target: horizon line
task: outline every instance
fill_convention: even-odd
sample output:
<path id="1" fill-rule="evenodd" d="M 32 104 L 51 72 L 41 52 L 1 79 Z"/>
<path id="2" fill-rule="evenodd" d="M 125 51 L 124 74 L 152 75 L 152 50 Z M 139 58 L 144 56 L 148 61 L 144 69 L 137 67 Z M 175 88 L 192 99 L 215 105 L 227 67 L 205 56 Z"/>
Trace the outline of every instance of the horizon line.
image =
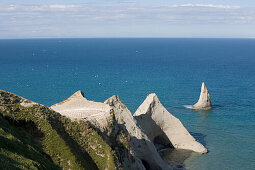
<path id="1" fill-rule="evenodd" d="M 28 38 L 0 38 L 0 40 L 20 40 L 37 39 L 255 39 L 255 37 L 30 37 Z"/>

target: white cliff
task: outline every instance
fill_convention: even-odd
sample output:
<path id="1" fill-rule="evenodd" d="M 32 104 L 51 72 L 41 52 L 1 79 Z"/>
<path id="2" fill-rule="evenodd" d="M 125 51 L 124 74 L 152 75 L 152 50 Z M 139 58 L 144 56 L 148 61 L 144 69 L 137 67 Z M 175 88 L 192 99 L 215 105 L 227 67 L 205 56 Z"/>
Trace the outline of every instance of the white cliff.
<path id="1" fill-rule="evenodd" d="M 201 91 L 199 99 L 197 103 L 191 107 L 192 109 L 197 110 L 210 110 L 212 107 L 209 93 L 207 88 L 204 82 L 203 82 L 201 87 Z"/>
<path id="2" fill-rule="evenodd" d="M 152 141 L 156 144 L 167 146 L 171 146 L 177 149 L 184 149 L 191 150 L 195 152 L 203 154 L 203 153 L 207 153 L 207 149 L 193 138 L 180 121 L 179 119 L 178 119 L 168 112 L 160 102 L 156 94 L 149 94 L 143 103 L 138 108 L 134 115 L 136 120 L 138 124 L 145 132 L 151 141 Z"/>
<path id="3" fill-rule="evenodd" d="M 113 96 L 105 101 L 104 103 L 96 102 L 87 100 L 81 91 L 76 91 L 72 96 L 61 102 L 51 106 L 51 109 L 74 120 L 77 119 L 81 119 L 89 121 L 101 134 L 107 142 L 116 152 L 122 165 L 123 169 L 137 169 L 142 170 L 146 169 L 165 170 L 173 168 L 163 161 L 158 152 L 155 146 L 172 147 L 180 149 L 186 149 L 201 153 L 207 153 L 206 149 L 192 137 L 179 120 L 169 113 L 162 105 L 155 94 L 150 94 L 136 112 L 134 118 L 128 109 L 117 96 Z"/>
<path id="4" fill-rule="evenodd" d="M 141 160 L 131 153 L 132 152 L 127 146 L 123 146 L 127 139 L 127 137 L 123 134 L 121 130 L 115 122 L 112 107 L 108 104 L 97 102 L 87 100 L 84 96 L 83 92 L 78 91 L 72 95 L 72 96 L 61 102 L 51 106 L 51 109 L 74 120 L 81 119 L 89 121 L 93 126 L 102 136 L 106 141 L 116 152 L 121 163 L 123 169 L 130 169 L 145 170 Z M 113 138 L 113 140 L 110 139 Z"/>
<path id="5" fill-rule="evenodd" d="M 81 91 L 78 91 L 72 95 L 72 96 L 61 102 L 51 106 L 51 109 L 58 112 L 62 115 L 64 115 L 72 119 L 79 119 L 88 120 L 93 125 L 96 130 L 97 128 L 103 137 L 107 142 L 116 152 L 120 160 L 123 169 L 132 169 L 143 170 L 147 169 L 164 170 L 172 169 L 172 167 L 163 161 L 152 142 L 148 139 L 147 135 L 143 133 L 141 129 L 137 126 L 136 121 L 128 109 L 121 101 L 118 96 L 113 96 L 105 101 L 105 103 L 96 102 L 87 100 L 84 95 Z"/>
<path id="6" fill-rule="evenodd" d="M 104 131 L 108 125 L 109 121 L 111 121 L 112 116 L 111 115 L 111 108 L 109 105 L 102 103 L 98 102 L 90 101 L 85 98 L 83 93 L 79 90 L 70 97 L 63 101 L 59 103 L 52 105 L 50 108 L 57 112 L 58 112 L 62 115 L 66 116 L 72 119 L 84 119 L 90 121 L 93 125 L 98 127 L 101 131 Z"/>
<path id="7" fill-rule="evenodd" d="M 115 95 L 105 101 L 108 104 L 113 108 L 115 117 L 117 122 L 120 127 L 125 129 L 128 135 L 130 135 L 130 139 L 129 144 L 131 146 L 132 150 L 134 153 L 135 157 L 138 157 L 142 162 L 144 166 L 148 169 L 158 170 L 162 170 L 173 169 L 169 165 L 164 162 L 158 153 L 155 147 L 144 132 L 137 126 L 137 122 L 136 121 L 129 110 L 122 102 L 119 98 L 120 97 Z"/>

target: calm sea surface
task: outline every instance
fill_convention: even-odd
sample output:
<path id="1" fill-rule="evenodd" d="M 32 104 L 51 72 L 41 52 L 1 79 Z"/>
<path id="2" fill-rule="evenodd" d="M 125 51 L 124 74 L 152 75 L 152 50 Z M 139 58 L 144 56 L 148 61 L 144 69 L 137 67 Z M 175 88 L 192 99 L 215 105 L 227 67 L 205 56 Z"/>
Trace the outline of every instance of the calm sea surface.
<path id="1" fill-rule="evenodd" d="M 7 90 L 39 103 L 49 106 L 61 101 L 80 89 L 84 92 L 87 99 L 101 102 L 117 93 L 133 113 L 149 93 L 155 92 L 167 110 L 180 119 L 187 129 L 201 142 L 208 148 L 209 153 L 205 155 L 200 155 L 193 153 L 184 158 L 184 164 L 187 169 L 204 169 L 208 170 L 223 169 L 255 169 L 255 39 L 34 39 L 30 40 L 0 40 L 0 89 Z M 183 105 L 192 105 L 198 100 L 201 84 L 204 80 L 210 93 L 214 109 L 210 111 L 195 111 L 187 109 Z"/>

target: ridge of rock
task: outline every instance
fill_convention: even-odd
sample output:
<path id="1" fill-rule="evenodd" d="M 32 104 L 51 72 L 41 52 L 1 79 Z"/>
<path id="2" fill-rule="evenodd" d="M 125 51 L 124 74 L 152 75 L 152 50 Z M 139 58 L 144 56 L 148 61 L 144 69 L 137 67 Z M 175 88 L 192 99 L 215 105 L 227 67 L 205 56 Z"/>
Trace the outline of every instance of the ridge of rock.
<path id="1" fill-rule="evenodd" d="M 99 129 L 103 131 L 107 127 L 109 119 L 111 119 L 111 107 L 108 105 L 103 103 L 91 101 L 87 100 L 84 96 L 83 92 L 79 90 L 71 96 L 63 101 L 59 103 L 52 105 L 50 108 L 57 112 L 58 112 L 62 115 L 66 116 L 72 119 L 84 119 L 90 121 L 93 125 L 98 127 Z"/>
<path id="2" fill-rule="evenodd" d="M 130 146 L 134 156 L 141 160 L 141 161 L 146 169 L 151 169 L 158 170 L 165 169 L 163 170 L 172 169 L 172 167 L 164 162 L 160 156 L 152 142 L 151 142 L 147 136 L 137 124 L 136 120 L 134 118 L 129 110 L 123 103 L 117 95 L 114 95 L 105 101 L 104 103 L 108 104 L 112 107 L 118 126 L 126 131 L 126 134 L 130 136 L 129 143 Z M 144 169 L 140 167 L 139 167 L 138 168 L 139 169 Z M 132 167 L 136 169 L 138 167 Z"/>
<path id="3" fill-rule="evenodd" d="M 192 109 L 197 110 L 210 110 L 212 107 L 210 97 L 210 95 L 206 86 L 204 82 L 203 82 L 201 86 L 201 90 L 199 99 L 197 103 L 191 107 Z"/>
<path id="4" fill-rule="evenodd" d="M 134 116 L 140 126 L 145 132 L 151 141 L 153 141 L 155 145 L 171 146 L 177 149 L 185 149 L 194 151 L 202 154 L 207 153 L 207 149 L 201 144 L 194 139 L 179 120 L 166 110 L 164 106 L 160 102 L 156 94 L 152 93 L 153 94 L 149 94 L 142 104 L 139 107 L 135 113 Z"/>
<path id="5" fill-rule="evenodd" d="M 81 91 L 78 91 L 64 101 L 51 106 L 51 109 L 60 113 L 61 114 L 73 119 L 83 119 L 89 121 L 93 127 L 104 139 L 111 147 L 116 153 L 123 169 L 130 169 L 145 170 L 145 166 L 142 161 L 137 155 L 135 149 L 131 143 L 130 144 L 131 139 L 134 134 L 128 134 L 131 132 L 130 125 L 128 130 L 124 124 L 131 124 L 128 122 L 132 122 L 133 128 L 136 129 L 136 125 L 133 122 L 134 120 L 129 110 L 124 109 L 127 107 L 122 104 L 118 104 L 119 109 L 115 109 L 116 103 L 120 103 L 120 100 L 118 96 L 114 96 L 109 99 L 104 103 L 90 101 L 84 98 Z M 127 110 L 131 116 L 122 116 L 122 114 L 127 115 Z M 144 144 L 139 145 L 142 149 Z M 134 142 L 133 138 L 131 142 Z M 156 170 L 160 168 L 154 168 Z M 121 107 L 123 110 L 120 111 Z M 160 158 L 162 162 L 163 160 Z"/>

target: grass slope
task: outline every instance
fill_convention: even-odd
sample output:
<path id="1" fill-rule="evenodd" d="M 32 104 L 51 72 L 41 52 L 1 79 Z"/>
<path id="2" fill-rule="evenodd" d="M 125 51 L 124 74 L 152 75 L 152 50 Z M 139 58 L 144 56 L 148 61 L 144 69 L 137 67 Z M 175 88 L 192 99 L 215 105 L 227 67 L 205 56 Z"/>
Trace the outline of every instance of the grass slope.
<path id="1" fill-rule="evenodd" d="M 23 130 L 19 129 L 12 125 L 0 115 L 0 169 L 60 169 L 60 167 L 59 167 L 52 162 L 43 151 L 41 148 L 34 144 L 33 137 Z"/>
<path id="2" fill-rule="evenodd" d="M 86 121 L 73 121 L 63 116 L 44 106 L 37 104 L 27 107 L 22 106 L 20 103 L 25 102 L 29 103 L 30 102 L 14 94 L 0 90 L 0 139 L 0 169 L 12 169 L 15 167 L 23 169 L 87 169 L 91 170 L 96 169 L 115 169 L 115 165 L 114 161 L 117 159 L 116 155 L 110 147 Z"/>

